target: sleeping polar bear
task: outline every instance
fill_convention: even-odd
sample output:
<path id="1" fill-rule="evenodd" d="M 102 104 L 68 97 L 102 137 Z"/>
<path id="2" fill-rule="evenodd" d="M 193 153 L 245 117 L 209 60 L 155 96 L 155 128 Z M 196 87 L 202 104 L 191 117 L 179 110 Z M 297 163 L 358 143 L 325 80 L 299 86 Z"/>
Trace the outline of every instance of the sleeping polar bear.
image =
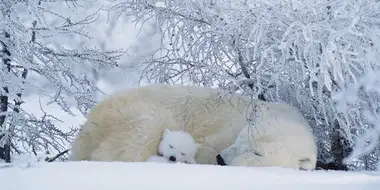
<path id="1" fill-rule="evenodd" d="M 172 130 L 183 130 L 192 135 L 199 147 L 196 157 L 196 163 L 203 164 L 215 164 L 217 159 L 233 165 L 268 166 L 277 166 L 293 168 L 315 169 L 317 155 L 316 144 L 309 125 L 303 117 L 294 107 L 284 104 L 264 102 L 257 100 L 254 105 L 250 107 L 250 98 L 236 94 L 232 96 L 224 91 L 206 87 L 158 84 L 151 84 L 115 94 L 96 105 L 89 114 L 87 120 L 77 135 L 72 145 L 70 160 L 116 161 L 143 162 L 152 155 L 157 154 L 157 148 L 162 134 L 165 128 Z M 248 146 L 255 152 L 259 153 L 261 162 L 256 162 L 248 156 L 243 158 L 240 153 L 244 152 Z M 247 118 L 250 114 L 254 116 L 250 121 L 256 132 L 252 134 L 244 132 L 250 124 Z M 241 143 L 234 143 L 236 139 Z M 221 151 L 221 155 L 217 156 Z"/>

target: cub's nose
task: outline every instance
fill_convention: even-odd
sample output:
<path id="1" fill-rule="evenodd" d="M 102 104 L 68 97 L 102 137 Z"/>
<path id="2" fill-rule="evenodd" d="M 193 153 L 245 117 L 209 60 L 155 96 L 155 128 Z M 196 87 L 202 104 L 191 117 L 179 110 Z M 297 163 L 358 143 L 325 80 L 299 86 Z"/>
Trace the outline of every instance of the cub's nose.
<path id="1" fill-rule="evenodd" d="M 171 157 L 170 155 L 169 160 L 175 162 L 176 161 L 176 157 L 172 156 Z"/>
<path id="2" fill-rule="evenodd" d="M 217 164 L 223 166 L 227 164 L 225 163 L 224 160 L 220 155 L 219 153 L 216 157 Z"/>

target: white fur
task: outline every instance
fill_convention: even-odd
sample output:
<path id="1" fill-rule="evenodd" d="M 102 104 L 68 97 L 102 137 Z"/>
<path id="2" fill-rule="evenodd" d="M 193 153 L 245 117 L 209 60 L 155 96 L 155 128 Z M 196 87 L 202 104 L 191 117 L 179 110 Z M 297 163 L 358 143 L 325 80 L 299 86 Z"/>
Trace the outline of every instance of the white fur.
<path id="1" fill-rule="evenodd" d="M 160 154 L 168 160 L 175 162 L 187 163 L 191 164 L 195 164 L 195 158 L 197 151 L 197 145 L 191 135 L 183 131 L 172 131 L 169 129 L 165 129 L 164 132 L 163 137 L 159 145 L 158 150 L 159 154 Z M 171 160 L 170 158 L 174 158 L 176 160 Z"/>
<path id="2" fill-rule="evenodd" d="M 242 96 L 238 94 L 231 96 L 225 91 L 204 87 L 157 84 L 151 84 L 115 94 L 99 103 L 90 112 L 85 123 L 73 142 L 71 160 L 117 161 L 138 162 L 146 161 L 150 156 L 157 154 L 157 148 L 161 140 L 162 135 L 165 128 L 172 130 L 185 130 L 200 144 L 196 159 L 196 163 L 214 164 L 216 154 L 226 149 L 235 143 L 235 147 L 245 149 L 250 144 L 258 142 L 254 148 L 264 155 L 272 155 L 264 157 L 266 165 L 298 168 L 300 159 L 306 158 L 310 160 L 310 169 L 316 166 L 316 145 L 309 126 L 302 116 L 294 107 L 284 104 L 259 101 L 255 102 L 255 107 L 251 106 L 249 97 Z M 252 113 L 256 113 L 257 117 L 252 120 L 253 124 L 260 132 L 253 142 L 239 138 L 239 144 L 235 142 L 240 132 L 249 126 L 246 117 Z M 239 155 L 226 156 L 230 154 L 221 153 L 231 164 L 242 165 L 261 166 L 264 164 L 244 158 L 244 163 Z"/>
<path id="3" fill-rule="evenodd" d="M 154 155 L 150 157 L 147 159 L 147 162 L 151 162 L 162 163 L 175 163 L 170 161 L 169 160 L 162 156 Z"/>
<path id="4" fill-rule="evenodd" d="M 314 169 L 317 157 L 317 148 L 309 124 L 301 115 L 298 111 L 289 107 L 273 107 L 273 104 L 267 104 L 258 109 L 254 120 L 255 120 L 254 126 L 247 126 L 242 129 L 234 143 L 219 154 L 227 165 L 244 166 L 254 165 L 257 166 L 271 166 L 273 165 L 285 167 L 294 167 L 306 169 Z"/>

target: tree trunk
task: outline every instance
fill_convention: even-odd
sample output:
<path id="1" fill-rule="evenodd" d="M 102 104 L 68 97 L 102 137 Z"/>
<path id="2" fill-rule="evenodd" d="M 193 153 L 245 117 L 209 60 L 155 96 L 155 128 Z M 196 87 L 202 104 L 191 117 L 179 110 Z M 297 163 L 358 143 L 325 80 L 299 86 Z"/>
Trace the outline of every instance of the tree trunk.
<path id="1" fill-rule="evenodd" d="M 10 163 L 10 143 L 9 145 L 6 135 L 5 137 L 6 129 L 5 125 L 6 115 L 1 115 L 0 118 L 0 141 L 0 159 L 2 159 L 6 161 L 8 163 Z M 0 113 L 2 113 L 7 112 L 8 104 L 8 96 L 6 95 L 1 95 L 0 98 Z M 8 89 L 4 88 L 4 92 L 5 91 Z"/>
<path id="2" fill-rule="evenodd" d="M 0 159 L 1 159 L 5 160 L 6 163 L 10 163 L 10 149 L 11 143 L 10 145 L 10 140 L 6 134 L 7 133 L 6 126 L 6 115 L 1 115 L 0 118 L 0 134 L 1 132 L 0 139 Z M 8 97 L 5 93 L 3 96 L 3 93 L 0 97 L 0 113 L 6 113 L 8 110 Z M 8 89 L 7 88 L 3 88 L 6 93 L 8 93 Z"/>
<path id="3" fill-rule="evenodd" d="M 331 134 L 331 151 L 333 158 L 334 158 L 333 163 L 339 170 L 346 170 L 348 169 L 346 165 L 343 162 L 346 155 L 345 153 L 347 148 L 347 141 L 345 137 L 340 133 L 340 129 L 341 130 L 339 122 L 336 119 L 333 124 L 333 130 Z"/>
<path id="4" fill-rule="evenodd" d="M 6 116 L 5 114 L 8 110 L 8 95 L 9 91 L 7 87 L 3 87 L 3 92 L 0 96 L 0 113 L 4 113 L 0 117 L 0 159 L 4 159 L 6 163 L 10 163 L 11 162 L 10 157 L 11 146 L 11 142 L 7 134 L 6 121 Z M 0 41 L 0 42 L 2 46 L 1 54 L 7 56 L 5 57 L 0 57 L 1 63 L 2 64 L 7 68 L 7 69 L 9 73 L 11 69 L 10 64 L 10 58 L 9 58 L 11 55 L 6 44 L 4 42 Z M 10 38 L 10 35 L 7 33 L 2 34 L 7 38 Z"/>
<path id="5" fill-rule="evenodd" d="M 342 170 L 347 171 L 348 169 L 347 165 L 343 162 L 345 157 L 352 151 L 352 149 L 349 143 L 344 135 L 340 133 L 341 128 L 339 122 L 335 120 L 332 127 L 332 131 L 330 136 L 331 138 L 331 150 L 330 152 L 333 159 L 333 161 L 331 162 L 326 163 L 322 161 L 317 161 L 317 164 L 316 169 L 333 170 Z"/>

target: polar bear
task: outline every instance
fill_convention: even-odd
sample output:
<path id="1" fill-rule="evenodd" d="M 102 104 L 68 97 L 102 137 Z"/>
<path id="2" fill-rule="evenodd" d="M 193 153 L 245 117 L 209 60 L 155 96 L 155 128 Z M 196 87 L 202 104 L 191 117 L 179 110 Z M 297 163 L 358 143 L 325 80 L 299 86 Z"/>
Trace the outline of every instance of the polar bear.
<path id="1" fill-rule="evenodd" d="M 147 162 L 158 162 L 173 163 L 177 162 L 189 164 L 195 164 L 195 158 L 197 151 L 197 144 L 193 138 L 190 134 L 184 131 L 173 131 L 169 129 L 165 129 L 158 147 L 158 155 L 154 155 L 148 158 Z"/>
<path id="2" fill-rule="evenodd" d="M 85 123 L 77 135 L 72 145 L 70 160 L 116 161 L 137 162 L 143 162 L 156 153 L 160 138 L 165 128 L 173 130 L 186 130 L 196 141 L 200 146 L 196 156 L 196 163 L 207 164 L 214 164 L 217 160 L 218 154 L 234 144 L 242 130 L 250 126 L 257 128 L 267 128 L 271 129 L 268 136 L 266 130 L 262 130 L 260 147 L 253 147 L 259 149 L 263 155 L 267 152 L 273 153 L 272 158 L 278 158 L 271 165 L 275 165 L 299 168 L 297 164 L 284 164 L 279 161 L 290 162 L 287 158 L 291 157 L 296 160 L 290 163 L 298 163 L 299 159 L 306 159 L 310 160 L 309 168 L 314 169 L 316 162 L 316 144 L 309 125 L 304 122 L 304 118 L 294 107 L 279 103 L 271 103 L 257 100 L 252 103 L 249 97 L 237 94 L 231 94 L 223 90 L 206 87 L 189 86 L 181 85 L 151 84 L 114 94 L 97 104 L 90 112 Z M 246 118 L 256 113 L 260 113 L 254 120 Z M 272 135 L 276 129 L 280 129 L 278 135 Z M 262 165 L 252 162 L 245 162 L 245 164 Z M 281 123 L 276 122 L 278 117 L 282 118 Z M 278 115 L 271 116 L 273 113 Z M 282 136 L 283 138 L 275 139 Z"/>

